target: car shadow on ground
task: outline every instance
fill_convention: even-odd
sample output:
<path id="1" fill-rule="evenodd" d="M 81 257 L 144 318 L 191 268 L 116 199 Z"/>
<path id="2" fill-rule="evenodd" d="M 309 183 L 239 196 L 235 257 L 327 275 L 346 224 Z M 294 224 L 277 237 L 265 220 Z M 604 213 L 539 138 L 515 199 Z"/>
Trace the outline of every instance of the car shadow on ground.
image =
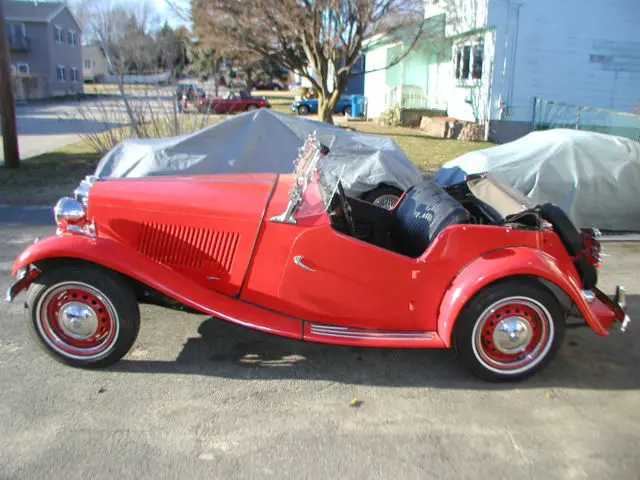
<path id="1" fill-rule="evenodd" d="M 560 352 L 546 369 L 522 383 L 491 384 L 474 378 L 459 364 L 450 350 L 394 349 L 347 347 L 310 343 L 278 337 L 240 327 L 214 318 L 208 318 L 199 325 L 199 337 L 189 339 L 175 361 L 136 360 L 127 357 L 110 368 L 114 371 L 133 373 L 191 374 L 236 379 L 267 380 L 291 379 L 332 381 L 358 385 L 492 390 L 539 388 L 566 388 L 628 390 L 640 388 L 640 379 L 635 366 L 640 360 L 640 352 L 635 346 L 640 337 L 632 326 L 624 336 L 615 330 L 609 338 L 599 337 L 587 327 L 568 330 Z M 630 315 L 640 310 L 640 296 L 630 294 L 628 301 Z"/>

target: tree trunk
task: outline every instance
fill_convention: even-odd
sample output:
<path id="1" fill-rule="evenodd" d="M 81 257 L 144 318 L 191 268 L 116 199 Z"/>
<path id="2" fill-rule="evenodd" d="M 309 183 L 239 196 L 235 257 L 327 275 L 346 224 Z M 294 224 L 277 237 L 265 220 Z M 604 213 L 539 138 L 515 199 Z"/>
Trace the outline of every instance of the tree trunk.
<path id="1" fill-rule="evenodd" d="M 219 96 L 219 71 L 220 59 L 216 57 L 214 61 L 213 75 L 214 77 L 214 98 Z"/>
<path id="2" fill-rule="evenodd" d="M 334 123 L 333 118 L 333 113 L 336 106 L 343 90 L 335 88 L 333 92 L 330 93 L 326 92 L 320 92 L 318 100 L 318 118 L 320 121 L 332 124 Z"/>
<path id="3" fill-rule="evenodd" d="M 5 16 L 3 6 L 3 0 L 0 0 L 0 110 L 1 122 L 4 150 L 4 164 L 5 168 L 19 168 L 20 164 L 16 125 L 15 105 L 14 95 L 11 81 L 9 43 L 5 28 Z"/>

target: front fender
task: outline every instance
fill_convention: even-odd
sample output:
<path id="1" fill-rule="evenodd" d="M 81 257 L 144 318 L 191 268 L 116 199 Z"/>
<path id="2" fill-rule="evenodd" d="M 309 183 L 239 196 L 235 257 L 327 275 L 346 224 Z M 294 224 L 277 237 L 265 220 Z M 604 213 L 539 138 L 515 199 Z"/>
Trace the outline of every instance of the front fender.
<path id="1" fill-rule="evenodd" d="M 233 323 L 269 333 L 300 339 L 302 334 L 302 321 L 256 306 L 208 289 L 141 254 L 133 249 L 108 238 L 93 238 L 64 234 L 46 238 L 26 248 L 15 261 L 12 272 L 14 275 L 20 268 L 49 259 L 80 259 L 105 267 L 139 281 L 192 308 Z"/>
<path id="2" fill-rule="evenodd" d="M 575 304 L 589 326 L 597 333 L 604 336 L 609 334 L 583 296 L 578 277 L 569 270 L 574 267 L 569 263 L 562 268 L 555 258 L 542 251 L 526 247 L 516 247 L 497 250 L 479 257 L 464 267 L 453 280 L 446 291 L 440 306 L 437 320 L 438 332 L 446 346 L 450 346 L 452 333 L 457 318 L 464 306 L 480 289 L 496 281 L 513 276 L 531 276 L 547 280 L 563 290 Z"/>

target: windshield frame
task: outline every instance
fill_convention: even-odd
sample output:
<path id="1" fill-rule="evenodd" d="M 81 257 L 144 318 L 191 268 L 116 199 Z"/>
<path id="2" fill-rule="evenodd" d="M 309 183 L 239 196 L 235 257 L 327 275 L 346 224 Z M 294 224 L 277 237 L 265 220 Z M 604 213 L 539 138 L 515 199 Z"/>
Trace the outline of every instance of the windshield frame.
<path id="1" fill-rule="evenodd" d="M 329 150 L 318 141 L 316 131 L 306 138 L 304 145 L 300 148 L 298 156 L 294 162 L 294 182 L 289 194 L 289 201 L 284 212 L 271 218 L 273 222 L 296 224 L 296 218 L 320 214 L 326 212 L 335 193 L 341 174 L 337 176 L 337 182 L 329 182 L 323 169 L 324 160 Z"/>

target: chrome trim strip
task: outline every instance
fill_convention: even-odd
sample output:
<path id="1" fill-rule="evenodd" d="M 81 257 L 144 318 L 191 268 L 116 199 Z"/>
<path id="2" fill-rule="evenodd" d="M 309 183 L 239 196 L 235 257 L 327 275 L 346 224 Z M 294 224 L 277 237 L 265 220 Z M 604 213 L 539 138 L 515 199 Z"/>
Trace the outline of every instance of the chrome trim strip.
<path id="1" fill-rule="evenodd" d="M 350 327 L 333 326 L 311 323 L 311 333 L 316 335 L 340 338 L 367 339 L 379 339 L 400 340 L 404 339 L 423 340 L 429 340 L 433 339 L 432 333 L 421 331 L 396 331 L 374 330 L 362 329 Z"/>
<path id="2" fill-rule="evenodd" d="M 627 315 L 625 315 L 625 317 L 620 328 L 621 333 L 625 333 L 630 325 L 631 324 L 631 320 L 629 316 Z"/>
<path id="3" fill-rule="evenodd" d="M 626 291 L 623 285 L 617 285 L 614 300 L 615 303 L 620 306 L 621 309 L 624 309 L 626 305 Z"/>

